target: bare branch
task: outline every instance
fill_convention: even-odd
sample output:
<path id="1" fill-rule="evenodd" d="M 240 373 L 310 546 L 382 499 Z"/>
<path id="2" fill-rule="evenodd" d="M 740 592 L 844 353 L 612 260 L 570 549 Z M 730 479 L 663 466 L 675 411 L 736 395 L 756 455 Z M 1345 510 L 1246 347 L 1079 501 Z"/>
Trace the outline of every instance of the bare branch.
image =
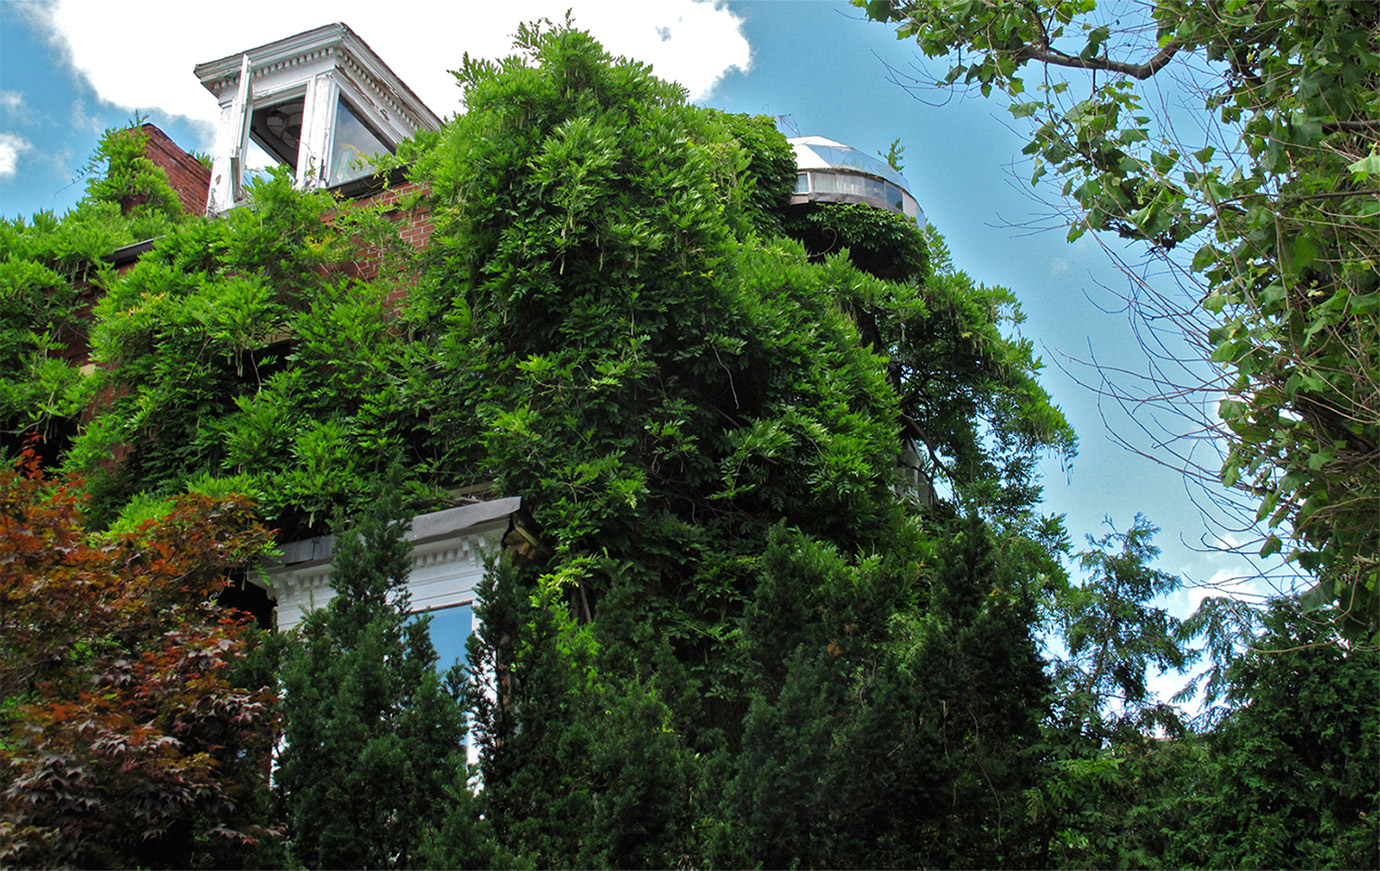
<path id="1" fill-rule="evenodd" d="M 1380 119 L 1362 119 L 1358 120 L 1334 121 L 1326 121 L 1321 124 L 1324 132 L 1360 131 L 1369 130 L 1380 130 Z"/>

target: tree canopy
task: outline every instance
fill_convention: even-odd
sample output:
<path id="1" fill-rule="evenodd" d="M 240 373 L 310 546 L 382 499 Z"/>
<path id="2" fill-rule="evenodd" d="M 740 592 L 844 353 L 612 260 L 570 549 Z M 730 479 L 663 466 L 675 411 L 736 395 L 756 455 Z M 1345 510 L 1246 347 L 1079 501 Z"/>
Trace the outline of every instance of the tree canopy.
<path id="1" fill-rule="evenodd" d="M 1112 231 L 1167 255 L 1187 245 L 1192 300 L 1210 315 L 1210 328 L 1198 339 L 1226 374 L 1219 429 L 1227 444 L 1220 479 L 1250 495 L 1269 533 L 1261 553 L 1281 550 L 1280 531 L 1292 539 L 1291 557 L 1318 577 L 1322 600 L 1337 602 L 1347 623 L 1380 641 L 1380 461 L 1380 288 L 1376 271 L 1380 247 L 1380 12 L 1374 4 L 1318 0 L 1160 0 L 1135 7 L 1084 0 L 987 0 L 971 4 L 935 0 L 853 0 L 873 19 L 896 24 L 899 39 L 915 39 L 923 54 L 949 63 L 937 86 L 970 86 L 1007 97 L 1014 117 L 1031 119 L 1032 184 L 1052 173 L 1078 211 L 1069 232 Z M 1175 77 L 1186 105 L 1161 111 L 1135 82 Z"/>

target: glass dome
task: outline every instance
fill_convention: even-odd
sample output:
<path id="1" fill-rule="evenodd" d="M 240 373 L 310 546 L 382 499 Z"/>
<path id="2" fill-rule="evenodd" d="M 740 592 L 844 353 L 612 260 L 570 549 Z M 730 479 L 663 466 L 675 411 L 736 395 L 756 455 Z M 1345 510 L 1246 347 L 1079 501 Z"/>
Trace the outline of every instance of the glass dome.
<path id="1" fill-rule="evenodd" d="M 795 151 L 798 173 L 793 203 L 822 202 L 862 203 L 898 212 L 915 219 L 920 226 L 925 226 L 925 218 L 904 177 L 883 160 L 836 141 L 817 136 L 806 136 L 787 139 Z"/>

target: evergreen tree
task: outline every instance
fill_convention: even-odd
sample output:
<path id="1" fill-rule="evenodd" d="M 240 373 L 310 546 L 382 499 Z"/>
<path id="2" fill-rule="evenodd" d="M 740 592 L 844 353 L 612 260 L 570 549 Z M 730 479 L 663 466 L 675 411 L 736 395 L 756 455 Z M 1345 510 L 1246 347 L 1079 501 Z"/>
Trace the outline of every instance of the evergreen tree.
<path id="1" fill-rule="evenodd" d="M 779 532 L 764 558 L 764 580 L 745 622 L 748 650 L 761 679 L 749 713 L 737 774 L 728 791 L 729 847 L 720 862 L 778 867 L 982 867 L 1029 864 L 1030 839 L 1024 832 L 1023 792 L 1039 781 L 1040 722 L 1049 688 L 1029 629 L 1033 600 L 1022 589 L 1030 580 L 998 559 L 984 524 L 972 517 L 939 546 L 918 540 L 854 567 L 827 547 Z"/>
<path id="2" fill-rule="evenodd" d="M 333 597 L 328 605 L 307 615 L 285 655 L 282 671 L 286 727 L 276 780 L 288 826 L 289 852 L 294 861 L 315 868 L 406 868 L 418 862 L 427 830 L 441 824 L 446 800 L 468 802 L 464 711 L 455 695 L 444 688 L 428 633 L 428 619 L 409 617 L 405 582 L 412 567 L 399 495 L 392 491 L 353 527 L 340 526 L 332 567 Z"/>
<path id="3" fill-rule="evenodd" d="M 1193 656 L 1185 647 L 1181 622 L 1157 602 L 1181 587 L 1181 578 L 1150 565 L 1160 553 L 1152 538 L 1159 530 L 1140 515 L 1126 533 L 1111 532 L 1099 538 L 1087 537 L 1091 549 L 1078 554 L 1081 568 L 1089 574 L 1082 583 L 1057 589 L 1057 628 L 1068 657 L 1059 663 L 1055 673 L 1061 685 L 1061 726 L 1098 749 L 1109 739 L 1151 732 L 1157 726 L 1175 733 L 1183 732 L 1177 716 L 1168 706 L 1156 700 L 1147 683 L 1153 669 L 1183 671 Z"/>
<path id="4" fill-rule="evenodd" d="M 1274 602 L 1265 619 L 1265 632 L 1231 665 L 1228 696 L 1237 705 L 1208 738 L 1215 761 L 1210 813 L 1197 823 L 1215 834 L 1184 858 L 1211 867 L 1380 867 L 1380 705 L 1380 653 L 1373 647 L 1341 643 L 1332 614 L 1302 613 L 1295 602 Z M 1181 855 L 1169 854 L 1165 860 L 1177 865 Z"/>

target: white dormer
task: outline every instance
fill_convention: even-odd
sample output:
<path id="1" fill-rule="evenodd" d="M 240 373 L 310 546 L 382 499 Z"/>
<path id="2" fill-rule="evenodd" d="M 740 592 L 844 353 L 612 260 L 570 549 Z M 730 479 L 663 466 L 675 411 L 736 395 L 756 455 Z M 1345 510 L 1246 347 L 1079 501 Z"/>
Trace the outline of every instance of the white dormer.
<path id="1" fill-rule="evenodd" d="M 293 171 L 301 190 L 334 186 L 367 174 L 368 158 L 395 150 L 398 143 L 424 130 L 438 130 L 441 122 L 348 26 L 337 22 L 195 67 L 201 83 L 216 96 L 222 109 L 214 152 L 207 212 L 214 215 L 240 203 L 251 142 Z"/>

